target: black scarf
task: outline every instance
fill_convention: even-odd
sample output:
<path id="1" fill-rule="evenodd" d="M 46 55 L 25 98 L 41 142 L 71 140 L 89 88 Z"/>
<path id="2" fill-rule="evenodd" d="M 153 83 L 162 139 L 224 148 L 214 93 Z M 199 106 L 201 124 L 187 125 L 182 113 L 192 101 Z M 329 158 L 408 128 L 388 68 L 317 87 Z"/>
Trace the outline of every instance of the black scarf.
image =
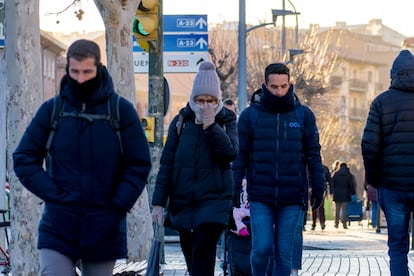
<path id="1" fill-rule="evenodd" d="M 90 98 L 99 88 L 102 82 L 103 76 L 103 71 L 102 65 L 98 65 L 97 68 L 97 73 L 96 77 L 93 78 L 80 84 L 77 81 L 70 77 L 68 73 L 68 68 L 66 69 L 67 73 L 67 78 L 69 87 L 70 87 L 75 98 L 80 99 L 78 100 L 84 101 Z"/>
<path id="2" fill-rule="evenodd" d="M 263 83 L 262 88 L 263 94 L 260 99 L 260 102 L 263 107 L 272 112 L 281 113 L 288 112 L 295 109 L 295 98 L 293 90 L 293 85 L 290 85 L 288 93 L 284 96 L 280 97 L 274 95 L 269 91 L 268 90 L 264 84 Z"/>

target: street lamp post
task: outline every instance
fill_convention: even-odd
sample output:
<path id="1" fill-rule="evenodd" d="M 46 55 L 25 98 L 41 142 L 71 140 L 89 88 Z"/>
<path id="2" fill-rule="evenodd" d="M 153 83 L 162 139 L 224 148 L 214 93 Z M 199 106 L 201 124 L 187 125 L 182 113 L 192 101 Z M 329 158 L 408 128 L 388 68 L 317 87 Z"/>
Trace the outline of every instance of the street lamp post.
<path id="1" fill-rule="evenodd" d="M 246 107 L 247 99 L 247 87 L 246 82 L 247 84 L 246 77 L 247 73 L 246 64 L 246 35 L 245 12 L 245 0 L 239 0 L 239 21 L 238 44 L 239 48 L 238 55 L 238 109 L 240 113 Z"/>
<path id="2" fill-rule="evenodd" d="M 286 50 L 286 35 L 285 20 L 285 16 L 290 15 L 299 15 L 301 14 L 295 11 L 287 10 L 286 10 L 283 8 L 282 10 L 278 9 L 272 9 L 272 12 L 274 24 L 276 24 L 276 21 L 278 16 L 282 16 L 283 18 L 281 44 L 281 52 L 282 56 L 285 54 Z M 296 20 L 296 30 L 298 27 L 298 20 Z M 298 32 L 297 30 L 296 36 L 296 40 L 298 39 L 297 36 L 298 36 Z M 297 45 L 297 40 L 296 43 Z"/>

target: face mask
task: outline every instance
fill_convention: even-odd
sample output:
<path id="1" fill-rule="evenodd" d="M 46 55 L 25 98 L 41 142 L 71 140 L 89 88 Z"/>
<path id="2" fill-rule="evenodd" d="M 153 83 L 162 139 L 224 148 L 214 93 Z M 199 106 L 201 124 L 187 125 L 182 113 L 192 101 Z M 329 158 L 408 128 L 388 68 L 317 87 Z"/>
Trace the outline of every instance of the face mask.
<path id="1" fill-rule="evenodd" d="M 68 82 L 71 88 L 72 88 L 72 92 L 76 98 L 83 101 L 87 99 L 96 92 L 99 88 L 101 83 L 102 77 L 99 66 L 98 67 L 97 76 L 89 80 L 82 83 L 81 84 L 72 78 L 71 78 L 68 73 Z"/>

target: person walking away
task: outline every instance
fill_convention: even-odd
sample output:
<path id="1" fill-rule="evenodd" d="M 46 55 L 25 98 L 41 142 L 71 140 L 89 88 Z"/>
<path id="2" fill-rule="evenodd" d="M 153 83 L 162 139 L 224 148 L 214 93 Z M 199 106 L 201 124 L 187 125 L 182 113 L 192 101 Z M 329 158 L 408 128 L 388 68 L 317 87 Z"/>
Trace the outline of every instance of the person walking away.
<path id="1" fill-rule="evenodd" d="M 390 70 L 391 84 L 389 89 L 377 96 L 372 102 L 363 134 L 361 146 L 365 169 L 366 181 L 377 189 L 379 203 L 385 215 L 388 232 L 388 252 L 390 259 L 390 275 L 399 276 L 409 275 L 407 255 L 409 251 L 409 229 L 410 213 L 414 211 L 414 142 L 413 138 L 414 132 L 414 55 L 408 50 L 402 50 L 395 59 Z"/>
<path id="2" fill-rule="evenodd" d="M 367 184 L 366 186 L 367 198 L 370 207 L 371 215 L 371 226 L 374 228 L 376 228 L 377 224 L 378 200 L 377 202 L 377 189 L 375 188 L 371 184 Z"/>
<path id="3" fill-rule="evenodd" d="M 334 190 L 333 196 L 333 200 L 335 203 L 335 228 L 338 228 L 339 220 L 343 224 L 343 228 L 347 230 L 348 214 L 348 204 L 352 199 L 352 197 L 355 193 L 355 179 L 345 162 L 342 162 L 339 166 L 339 168 L 334 174 L 332 181 L 333 190 Z"/>
<path id="4" fill-rule="evenodd" d="M 315 230 L 317 220 L 318 218 L 321 226 L 321 229 L 324 230 L 326 226 L 325 221 L 326 221 L 325 214 L 325 209 L 324 204 L 325 198 L 321 203 L 320 207 L 313 211 L 312 212 L 312 230 Z M 328 195 L 328 190 L 330 194 L 331 188 L 331 177 L 328 166 L 322 164 L 324 173 L 325 187 L 326 192 Z"/>
<path id="5" fill-rule="evenodd" d="M 309 179 L 312 186 L 312 194 L 311 199 L 312 209 L 318 208 L 322 202 L 324 191 L 323 171 L 321 162 L 319 138 L 314 113 L 307 107 L 302 105 L 294 92 L 294 87 L 290 80 L 289 68 L 281 63 L 275 63 L 267 66 L 264 74 L 264 82 L 261 88 L 254 94 L 259 96 L 258 102 L 252 101 L 251 105 L 243 111 L 239 118 L 238 124 L 240 148 L 240 153 L 238 157 L 233 163 L 235 194 L 238 195 L 241 187 L 242 180 L 246 175 L 248 184 L 247 188 L 250 207 L 252 238 L 251 262 L 253 275 L 258 276 L 265 275 L 269 258 L 272 254 L 275 262 L 273 275 L 290 275 L 292 267 L 292 255 L 298 224 L 303 222 L 303 207 L 307 202 L 307 196 L 308 182 L 307 171 L 309 171 Z M 238 197 L 234 198 L 234 206 L 239 206 Z"/>
<path id="6" fill-rule="evenodd" d="M 227 99 L 223 101 L 223 105 L 224 107 L 229 109 L 230 110 L 231 110 L 237 114 L 237 110 L 236 105 L 233 100 L 229 99 Z"/>
<path id="7" fill-rule="evenodd" d="M 223 107 L 219 82 L 214 64 L 206 61 L 200 64 L 199 71 L 194 80 L 191 95 L 188 103 L 171 122 L 165 147 L 162 153 L 159 171 L 152 200 L 153 209 L 152 214 L 153 220 L 160 225 L 164 223 L 164 209 L 168 203 L 168 216 L 165 221 L 170 227 L 179 231 L 180 243 L 185 259 L 189 274 L 195 276 L 213 276 L 215 263 L 216 247 L 220 235 L 227 226 L 232 209 L 233 185 L 233 178 L 230 164 L 238 155 L 239 147 L 236 117 L 235 112 Z"/>
<path id="8" fill-rule="evenodd" d="M 38 247 L 40 255 L 40 275 L 74 275 L 74 264 L 80 260 L 82 275 L 112 275 L 116 259 L 127 258 L 126 214 L 133 206 L 145 187 L 151 166 L 151 162 L 148 143 L 133 104 L 116 94 L 112 80 L 106 68 L 101 63 L 99 46 L 93 41 L 82 39 L 72 43 L 68 49 L 66 73 L 61 80 L 60 95 L 42 104 L 24 134 L 13 156 L 15 173 L 25 187 L 44 202 L 44 210 L 39 226 Z M 119 129 L 113 129 L 108 111 L 113 96 L 119 101 Z M 58 127 L 53 130 L 50 124 L 54 111 L 59 114 Z M 54 110 L 56 102 L 62 102 L 62 110 Z M 54 132 L 52 143 L 47 147 L 51 132 Z M 47 169 L 43 169 L 43 163 L 46 158 Z"/>

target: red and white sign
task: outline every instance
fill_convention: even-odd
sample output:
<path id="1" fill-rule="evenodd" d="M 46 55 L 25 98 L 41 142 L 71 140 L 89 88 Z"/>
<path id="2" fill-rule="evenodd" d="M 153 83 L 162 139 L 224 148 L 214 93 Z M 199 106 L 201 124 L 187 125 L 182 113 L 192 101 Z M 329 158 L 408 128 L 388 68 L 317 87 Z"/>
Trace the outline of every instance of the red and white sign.
<path id="1" fill-rule="evenodd" d="M 198 65 L 203 61 L 208 59 L 208 52 L 194 52 L 190 53 L 170 52 L 164 52 L 163 61 L 163 69 L 165 73 L 194 73 L 198 72 Z M 138 53 L 134 52 L 133 54 L 134 72 L 137 73 L 148 73 L 149 62 L 148 58 L 148 54 L 143 52 Z"/>

